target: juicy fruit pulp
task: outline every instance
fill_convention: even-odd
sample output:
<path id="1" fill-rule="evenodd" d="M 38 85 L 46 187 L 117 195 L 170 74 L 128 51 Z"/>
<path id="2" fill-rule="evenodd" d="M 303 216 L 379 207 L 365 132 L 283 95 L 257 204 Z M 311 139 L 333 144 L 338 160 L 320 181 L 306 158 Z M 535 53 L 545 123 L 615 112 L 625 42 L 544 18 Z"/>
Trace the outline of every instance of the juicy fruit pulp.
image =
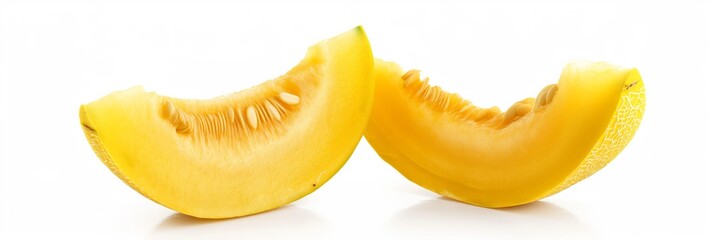
<path id="1" fill-rule="evenodd" d="M 80 120 L 87 139 L 100 159 L 120 178 L 128 185 L 151 200 L 182 213 L 203 218 L 225 218 L 247 215 L 273 209 L 296 200 L 314 191 L 334 175 L 352 154 L 364 131 L 372 105 L 374 91 L 373 60 L 368 40 L 361 26 L 345 33 L 312 46 L 303 60 L 285 75 L 252 88 L 226 96 L 208 100 L 187 100 L 161 96 L 138 87 L 116 92 L 80 107 Z"/>
<path id="2" fill-rule="evenodd" d="M 410 180 L 436 193 L 471 204 L 488 207 L 505 207 L 525 204 L 556 193 L 591 175 L 609 163 L 631 140 L 640 123 L 645 108 L 645 88 L 637 70 L 617 67 L 606 63 L 578 62 L 566 66 L 558 83 L 546 86 L 536 98 L 528 98 L 517 102 L 504 113 L 497 108 L 479 108 L 459 96 L 429 85 L 427 79 L 421 81 L 418 70 L 404 73 L 398 65 L 377 60 L 375 64 L 376 91 L 375 105 L 364 136 L 382 158 Z"/>

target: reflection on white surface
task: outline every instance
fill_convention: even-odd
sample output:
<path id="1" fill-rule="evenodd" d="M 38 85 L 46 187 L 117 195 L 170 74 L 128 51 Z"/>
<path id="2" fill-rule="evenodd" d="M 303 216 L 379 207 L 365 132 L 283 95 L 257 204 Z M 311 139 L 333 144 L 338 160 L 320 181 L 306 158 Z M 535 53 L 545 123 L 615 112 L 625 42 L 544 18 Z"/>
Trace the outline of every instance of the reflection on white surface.
<path id="1" fill-rule="evenodd" d="M 497 236 L 501 237 L 508 236 L 521 239 L 526 235 L 530 239 L 586 239 L 595 238 L 591 229 L 574 214 L 554 204 L 542 201 L 520 206 L 501 209 L 492 209 L 473 206 L 442 197 L 425 201 L 400 211 L 386 223 L 386 231 L 396 235 L 404 236 L 404 233 L 410 233 L 409 238 L 424 239 L 434 239 L 445 236 Z"/>
<path id="2" fill-rule="evenodd" d="M 167 217 L 155 227 L 147 239 L 170 239 L 174 240 L 187 239 L 279 239 L 291 236 L 291 237 L 300 236 L 300 238 L 319 238 L 327 224 L 324 218 L 313 212 L 308 210 L 289 205 L 268 212 L 240 218 L 219 220 L 214 220 L 200 219 L 178 213 L 171 215 Z"/>

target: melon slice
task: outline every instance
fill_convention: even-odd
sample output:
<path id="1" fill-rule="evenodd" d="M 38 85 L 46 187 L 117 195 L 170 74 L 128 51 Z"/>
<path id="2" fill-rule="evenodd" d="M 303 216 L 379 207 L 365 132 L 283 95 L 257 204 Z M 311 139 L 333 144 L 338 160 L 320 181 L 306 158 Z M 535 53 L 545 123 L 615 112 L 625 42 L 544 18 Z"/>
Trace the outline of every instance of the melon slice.
<path id="1" fill-rule="evenodd" d="M 498 208 L 526 204 L 556 193 L 595 173 L 618 155 L 633 137 L 641 121 L 645 106 L 645 89 L 637 69 L 617 67 L 606 63 L 578 62 L 566 66 L 557 84 L 548 85 L 534 98 L 527 98 L 517 102 L 503 113 L 496 107 L 478 108 L 456 94 L 449 93 L 436 86 L 430 86 L 427 79 L 422 80 L 416 70 L 404 72 L 397 64 L 377 60 L 375 67 L 376 90 L 375 95 L 375 106 L 365 134 L 366 139 L 382 158 L 410 180 L 421 186 L 444 196 L 479 206 Z"/>
<path id="2" fill-rule="evenodd" d="M 276 208 L 296 200 L 316 190 L 335 174 L 352 154 L 364 131 L 372 105 L 374 91 L 373 60 L 369 41 L 360 26 L 352 30 L 312 46 L 303 60 L 285 75 L 243 91 L 209 100 L 191 100 L 168 97 L 145 91 L 140 87 L 112 93 L 98 100 L 81 106 L 79 112 L 81 125 L 90 144 L 97 155 L 111 171 L 133 189 L 159 204 L 188 215 L 203 218 L 227 218 L 253 214 Z"/>

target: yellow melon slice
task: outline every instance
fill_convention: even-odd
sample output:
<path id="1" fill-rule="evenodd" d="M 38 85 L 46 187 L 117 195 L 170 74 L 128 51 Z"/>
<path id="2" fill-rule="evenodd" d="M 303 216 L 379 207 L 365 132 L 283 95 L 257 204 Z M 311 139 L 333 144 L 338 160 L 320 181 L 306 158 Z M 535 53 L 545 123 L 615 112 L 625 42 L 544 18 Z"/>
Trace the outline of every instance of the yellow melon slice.
<path id="1" fill-rule="evenodd" d="M 375 106 L 365 134 L 366 139 L 382 158 L 407 178 L 421 186 L 444 196 L 475 205 L 498 208 L 525 204 L 556 193 L 595 173 L 619 154 L 632 138 L 641 121 L 645 106 L 645 85 L 636 69 L 616 67 L 606 63 L 579 62 L 566 65 L 557 84 L 547 85 L 536 98 L 527 98 L 517 102 L 504 113 L 497 108 L 479 108 L 457 95 L 428 84 L 428 79 L 422 80 L 416 70 L 405 72 L 396 64 L 377 60 L 375 64 L 375 77 L 376 81 Z"/>
<path id="2" fill-rule="evenodd" d="M 98 156 L 111 171 L 135 190 L 153 201 L 182 213 L 202 218 L 225 218 L 248 215 L 273 209 L 296 200 L 316 190 L 335 174 L 352 154 L 364 131 L 372 105 L 374 89 L 373 60 L 370 45 L 363 29 L 359 27 L 345 33 L 312 46 L 303 61 L 283 76 L 243 91 L 209 100 L 193 100 L 172 98 L 145 91 L 140 87 L 116 92 L 80 107 L 80 122 L 88 141 Z"/>

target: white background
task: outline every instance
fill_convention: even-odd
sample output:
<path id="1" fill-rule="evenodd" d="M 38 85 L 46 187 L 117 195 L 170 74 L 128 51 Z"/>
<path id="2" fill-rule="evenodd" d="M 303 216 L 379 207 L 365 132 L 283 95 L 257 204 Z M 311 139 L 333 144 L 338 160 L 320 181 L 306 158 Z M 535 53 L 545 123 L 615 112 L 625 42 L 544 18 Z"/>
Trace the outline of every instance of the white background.
<path id="1" fill-rule="evenodd" d="M 0 4 L 0 238 L 145 239 L 369 239 L 376 238 L 419 239 L 538 239 L 598 239 L 634 237 L 711 238 L 714 224 L 712 184 L 712 87 L 714 64 L 714 29 L 712 5 L 693 3 L 674 4 L 646 1 L 624 3 L 586 4 L 541 3 L 537 4 L 423 5 L 414 3 L 333 5 L 327 4 L 271 5 L 176 4 L 136 5 L 88 4 L 68 5 Z M 283 74 L 302 57 L 309 45 L 359 25 L 363 25 L 372 43 L 374 56 L 399 62 L 404 68 L 419 68 L 438 85 L 457 92 L 481 106 L 507 107 L 514 101 L 537 94 L 543 86 L 557 81 L 561 68 L 570 60 L 599 60 L 639 68 L 647 88 L 647 108 L 640 130 L 625 151 L 601 172 L 561 193 L 526 206 L 497 210 L 481 208 L 450 201 L 412 184 L 379 158 L 363 140 L 350 160 L 332 180 L 313 194 L 274 211 L 243 218 L 219 221 L 198 220 L 176 213 L 142 197 L 121 182 L 97 159 L 83 136 L 78 120 L 78 106 L 114 91 L 138 85 L 165 95 L 188 98 L 208 98 L 237 91 Z"/>

